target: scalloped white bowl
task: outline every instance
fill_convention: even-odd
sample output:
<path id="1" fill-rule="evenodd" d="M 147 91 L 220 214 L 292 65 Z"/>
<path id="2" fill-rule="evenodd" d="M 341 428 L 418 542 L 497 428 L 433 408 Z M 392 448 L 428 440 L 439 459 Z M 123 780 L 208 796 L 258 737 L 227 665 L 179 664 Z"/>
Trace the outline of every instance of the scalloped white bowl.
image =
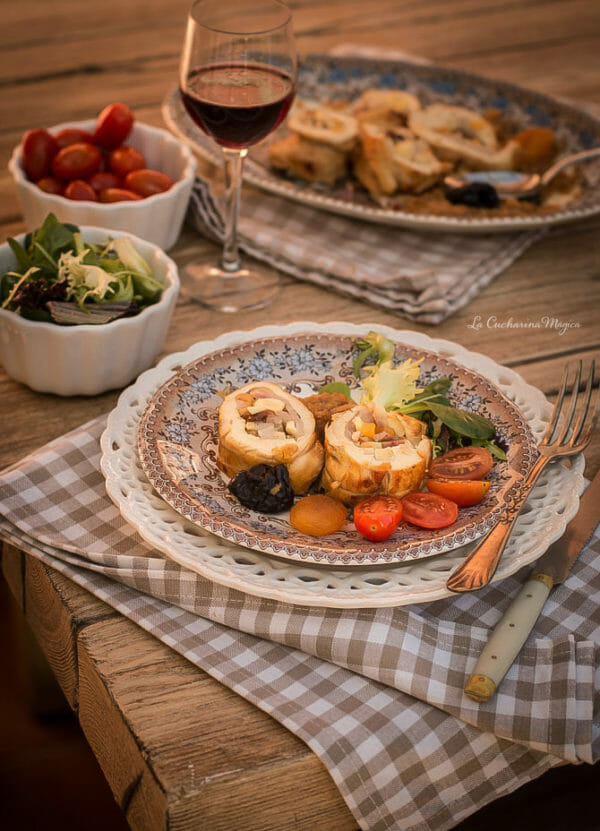
<path id="1" fill-rule="evenodd" d="M 8 167 L 16 185 L 19 202 L 27 228 L 39 227 L 48 213 L 53 212 L 60 221 L 122 231 L 145 239 L 166 250 L 173 246 L 181 232 L 198 162 L 189 147 L 166 130 L 136 122 L 126 143 L 140 150 L 146 158 L 148 167 L 159 170 L 172 178 L 176 182 L 168 191 L 134 202 L 101 203 L 71 200 L 61 196 L 45 193 L 26 177 L 23 169 L 21 144 L 14 148 Z M 48 128 L 52 134 L 67 127 L 79 127 L 89 131 L 93 130 L 95 119 L 61 124 Z"/>
<path id="2" fill-rule="evenodd" d="M 64 396 L 92 395 L 126 386 L 152 365 L 162 349 L 179 291 L 180 283 L 176 264 L 158 246 L 128 233 L 137 251 L 148 261 L 154 275 L 165 287 L 159 301 L 131 317 L 117 319 L 106 324 L 88 324 L 69 326 L 28 320 L 11 311 L 0 309 L 0 361 L 9 376 L 36 391 Z M 126 235 L 121 231 L 80 225 L 84 240 L 91 242 L 101 242 Z M 0 275 L 16 267 L 16 261 L 9 244 L 0 245 Z M 16 237 L 22 244 L 25 235 Z"/>

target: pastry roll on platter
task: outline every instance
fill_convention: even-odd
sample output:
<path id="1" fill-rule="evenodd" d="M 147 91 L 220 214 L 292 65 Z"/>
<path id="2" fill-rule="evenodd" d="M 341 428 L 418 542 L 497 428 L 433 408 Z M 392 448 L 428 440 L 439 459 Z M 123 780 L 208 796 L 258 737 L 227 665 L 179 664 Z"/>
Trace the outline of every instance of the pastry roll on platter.
<path id="1" fill-rule="evenodd" d="M 354 161 L 354 172 L 358 179 L 373 195 L 382 194 L 390 195 L 400 191 L 412 193 L 420 193 L 431 187 L 449 171 L 450 165 L 439 161 L 426 143 L 408 130 L 401 128 L 385 131 L 372 124 L 362 124 L 360 132 L 361 144 Z"/>
<path id="2" fill-rule="evenodd" d="M 218 467 L 231 477 L 258 464 L 276 465 L 283 464 L 287 467 L 292 488 L 296 494 L 305 493 L 321 471 L 324 454 L 323 446 L 317 439 L 314 416 L 298 399 L 276 384 L 269 382 L 258 381 L 250 383 L 226 396 L 219 409 L 219 437 L 217 457 Z"/>
<path id="3" fill-rule="evenodd" d="M 441 104 L 433 104 L 424 109 L 413 112 L 409 117 L 409 128 L 430 145 L 440 159 L 468 164 L 473 169 L 491 170 L 498 169 L 511 169 L 515 164 L 518 145 L 516 141 L 508 141 L 504 146 L 499 146 L 494 127 L 488 120 L 478 113 L 463 107 Z"/>
<path id="4" fill-rule="evenodd" d="M 381 406 L 364 404 L 333 416 L 325 431 L 325 465 L 320 482 L 326 493 L 348 505 L 353 505 L 365 497 L 376 494 L 386 494 L 401 497 L 420 488 L 431 459 L 431 441 L 425 436 L 425 425 L 416 419 L 402 414 L 385 411 Z"/>

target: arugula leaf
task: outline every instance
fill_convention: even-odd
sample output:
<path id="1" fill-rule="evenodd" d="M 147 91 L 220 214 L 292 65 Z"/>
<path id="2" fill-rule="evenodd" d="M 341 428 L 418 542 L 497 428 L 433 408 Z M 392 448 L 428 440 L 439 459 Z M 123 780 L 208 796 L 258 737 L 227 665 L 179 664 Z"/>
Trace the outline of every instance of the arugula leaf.
<path id="1" fill-rule="evenodd" d="M 479 414 L 431 401 L 427 405 L 437 418 L 438 418 L 452 430 L 459 434 L 473 439 L 488 440 L 492 439 L 495 433 L 495 428 L 492 422 L 483 416 Z"/>
<path id="2" fill-rule="evenodd" d="M 18 241 L 13 238 L 8 238 L 7 241 L 17 261 L 18 266 L 21 271 L 28 271 L 32 266 L 31 258 L 26 250 Z"/>
<path id="3" fill-rule="evenodd" d="M 318 390 L 318 394 L 325 393 L 340 393 L 350 400 L 351 400 L 351 392 L 350 388 L 346 383 L 342 382 L 331 382 L 324 385 Z"/>
<path id="4" fill-rule="evenodd" d="M 477 446 L 481 446 L 487 448 L 494 457 L 500 460 L 506 460 L 507 456 L 506 452 L 493 440 L 486 440 L 472 439 L 471 444 Z"/>
<path id="5" fill-rule="evenodd" d="M 58 264 L 61 254 L 76 249 L 75 234 L 70 225 L 60 223 L 54 214 L 50 213 L 46 217 L 42 226 L 33 232 L 27 250 L 31 264 L 38 267 L 44 273 L 54 277 L 58 271 Z"/>

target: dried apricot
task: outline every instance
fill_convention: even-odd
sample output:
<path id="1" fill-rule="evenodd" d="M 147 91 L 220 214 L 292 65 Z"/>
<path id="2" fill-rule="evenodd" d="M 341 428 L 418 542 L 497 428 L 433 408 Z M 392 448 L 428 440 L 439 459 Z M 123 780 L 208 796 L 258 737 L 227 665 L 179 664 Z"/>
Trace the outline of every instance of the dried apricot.
<path id="1" fill-rule="evenodd" d="M 329 496 L 321 494 L 313 494 L 302 498 L 293 506 L 290 512 L 290 522 L 292 526 L 302 533 L 312 536 L 318 537 L 339 531 L 347 522 L 347 509 L 341 502 Z"/>

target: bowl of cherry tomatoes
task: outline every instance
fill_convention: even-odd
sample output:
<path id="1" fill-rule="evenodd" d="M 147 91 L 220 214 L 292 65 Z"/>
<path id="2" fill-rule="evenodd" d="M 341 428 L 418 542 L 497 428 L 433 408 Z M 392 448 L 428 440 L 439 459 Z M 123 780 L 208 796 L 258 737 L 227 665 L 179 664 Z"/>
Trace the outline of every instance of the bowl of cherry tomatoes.
<path id="1" fill-rule="evenodd" d="M 138 122 L 127 105 L 116 103 L 108 106 L 94 119 L 28 130 L 13 152 L 8 166 L 16 185 L 19 201 L 26 225 L 30 227 L 40 226 L 49 212 L 63 222 L 109 228 L 136 235 L 166 250 L 173 246 L 180 234 L 196 172 L 196 159 L 187 145 L 165 130 Z"/>

